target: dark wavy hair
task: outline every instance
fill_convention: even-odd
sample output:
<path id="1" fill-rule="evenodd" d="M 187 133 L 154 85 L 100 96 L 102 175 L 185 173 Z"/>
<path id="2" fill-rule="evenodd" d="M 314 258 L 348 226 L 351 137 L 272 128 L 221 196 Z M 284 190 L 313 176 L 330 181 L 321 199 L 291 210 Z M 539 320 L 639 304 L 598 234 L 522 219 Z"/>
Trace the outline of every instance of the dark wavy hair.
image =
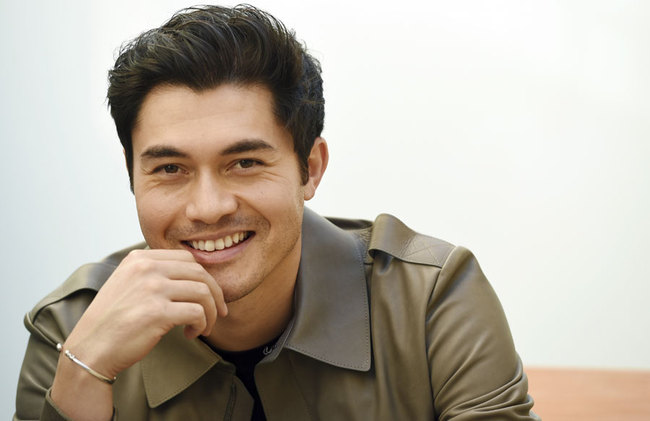
<path id="1" fill-rule="evenodd" d="M 302 181 L 306 183 L 308 176 L 307 160 L 315 139 L 322 133 L 324 121 L 324 102 L 320 64 L 282 23 L 269 14 L 252 6 L 244 4 L 232 8 L 213 6 L 201 6 L 180 10 L 163 26 L 145 32 L 122 46 L 114 67 L 109 72 L 108 104 L 121 142 L 124 148 L 131 185 L 133 188 L 133 163 L 132 132 L 144 99 L 153 88 L 162 84 L 186 86 L 198 92 L 229 83 L 240 85 L 259 84 L 268 88 L 273 95 L 275 115 L 279 123 L 286 127 L 293 137 L 294 147 L 299 162 Z"/>

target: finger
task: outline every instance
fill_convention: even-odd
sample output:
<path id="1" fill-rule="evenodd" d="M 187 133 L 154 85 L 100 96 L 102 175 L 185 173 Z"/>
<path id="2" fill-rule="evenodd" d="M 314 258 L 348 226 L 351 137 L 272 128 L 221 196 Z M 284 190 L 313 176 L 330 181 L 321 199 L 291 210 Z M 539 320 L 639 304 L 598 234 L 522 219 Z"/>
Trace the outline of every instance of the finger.
<path id="1" fill-rule="evenodd" d="M 167 307 L 168 311 L 166 312 L 169 322 L 175 325 L 185 325 L 184 331 L 186 336 L 190 339 L 197 337 L 201 332 L 205 331 L 206 321 L 205 314 L 202 306 L 198 303 L 186 302 L 170 302 Z"/>
<path id="2" fill-rule="evenodd" d="M 127 259 L 141 259 L 164 260 L 176 260 L 181 261 L 194 262 L 195 260 L 191 253 L 189 251 L 180 249 L 136 249 L 138 250 L 133 250 L 128 254 Z"/>
<path id="3" fill-rule="evenodd" d="M 191 280 L 201 282 L 207 285 L 211 293 L 220 317 L 225 317 L 228 313 L 227 305 L 221 288 L 210 273 L 201 265 L 194 261 L 190 262 L 168 261 L 160 261 L 157 270 L 164 276 L 170 279 L 177 280 Z"/>
<path id="4" fill-rule="evenodd" d="M 166 278 L 178 280 L 189 279 L 203 282 L 207 284 L 210 282 L 216 283 L 213 278 L 202 265 L 194 261 L 163 260 L 159 261 L 152 261 L 152 270 L 166 277 Z"/>
<path id="5" fill-rule="evenodd" d="M 205 268 L 195 261 L 191 253 L 185 250 L 171 250 L 158 249 L 154 250 L 138 250 L 131 252 L 128 257 L 130 259 L 124 263 L 135 271 L 134 276 L 141 276 L 148 273 L 156 273 L 168 278 L 178 280 L 194 280 L 202 282 L 209 286 L 216 304 L 219 316 L 223 317 L 227 316 L 228 312 L 227 306 L 221 288 L 211 275 L 207 272 Z"/>
<path id="6" fill-rule="evenodd" d="M 193 339 L 199 336 L 201 333 L 189 325 L 185 325 L 183 330 L 184 332 L 184 336 L 188 339 Z"/>
<path id="7" fill-rule="evenodd" d="M 215 323 L 218 314 L 216 304 L 209 286 L 204 283 L 190 280 L 174 280 L 176 281 L 167 282 L 165 286 L 166 294 L 170 301 L 179 302 L 196 303 L 202 305 L 206 323 L 205 327 L 200 333 L 207 336 L 211 331 Z"/>
<path id="8" fill-rule="evenodd" d="M 221 288 L 217 283 L 211 276 L 213 282 L 208 283 L 216 306 L 219 317 L 226 317 L 228 314 L 228 309 L 223 292 Z"/>

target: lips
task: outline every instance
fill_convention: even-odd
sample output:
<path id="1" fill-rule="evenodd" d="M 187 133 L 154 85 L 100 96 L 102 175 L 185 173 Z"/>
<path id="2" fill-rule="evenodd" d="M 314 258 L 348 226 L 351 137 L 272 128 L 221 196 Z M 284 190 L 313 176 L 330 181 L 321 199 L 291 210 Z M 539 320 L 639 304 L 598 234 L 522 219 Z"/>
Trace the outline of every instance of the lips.
<path id="1" fill-rule="evenodd" d="M 217 251 L 226 249 L 236 245 L 250 237 L 250 232 L 243 231 L 216 239 L 204 240 L 194 240 L 185 242 L 192 248 L 198 250 L 210 252 L 217 250 Z"/>

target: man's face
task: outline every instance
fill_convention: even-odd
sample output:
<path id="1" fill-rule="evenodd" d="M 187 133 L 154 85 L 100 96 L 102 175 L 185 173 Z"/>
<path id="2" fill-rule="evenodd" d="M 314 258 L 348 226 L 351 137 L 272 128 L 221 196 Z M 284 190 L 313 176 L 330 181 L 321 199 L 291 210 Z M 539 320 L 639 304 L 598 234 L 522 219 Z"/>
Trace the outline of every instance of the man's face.
<path id="1" fill-rule="evenodd" d="M 272 96 L 267 89 L 257 86 L 222 85 L 214 89 L 197 93 L 184 86 L 163 86 L 155 88 L 145 99 L 133 131 L 134 175 L 134 190 L 141 229 L 150 248 L 185 249 L 192 253 L 197 262 L 204 266 L 222 288 L 227 302 L 235 301 L 261 289 L 272 290 L 275 284 L 295 281 L 300 255 L 303 201 L 312 197 L 315 187 L 311 181 L 302 186 L 297 158 L 290 133 L 277 122 L 273 113 Z"/>

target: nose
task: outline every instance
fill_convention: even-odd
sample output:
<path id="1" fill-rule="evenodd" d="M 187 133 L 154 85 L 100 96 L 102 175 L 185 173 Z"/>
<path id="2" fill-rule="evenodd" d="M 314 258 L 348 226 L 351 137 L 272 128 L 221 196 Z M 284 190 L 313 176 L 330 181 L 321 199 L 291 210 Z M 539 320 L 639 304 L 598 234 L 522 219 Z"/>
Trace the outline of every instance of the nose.
<path id="1" fill-rule="evenodd" d="M 208 224 L 215 224 L 222 216 L 234 213 L 237 209 L 238 205 L 235 195 L 222 183 L 213 175 L 202 174 L 196 178 L 190 189 L 190 197 L 186 206 L 186 216 L 193 221 L 199 221 Z"/>

